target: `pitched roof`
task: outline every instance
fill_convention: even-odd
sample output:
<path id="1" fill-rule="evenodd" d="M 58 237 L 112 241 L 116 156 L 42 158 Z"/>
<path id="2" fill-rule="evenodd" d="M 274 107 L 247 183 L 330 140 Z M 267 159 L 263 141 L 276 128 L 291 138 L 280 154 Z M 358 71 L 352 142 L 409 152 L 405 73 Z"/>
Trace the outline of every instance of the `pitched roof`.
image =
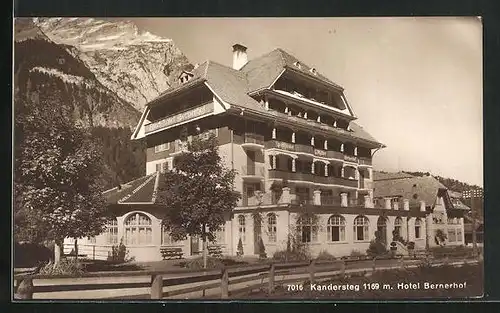
<path id="1" fill-rule="evenodd" d="M 392 179 L 378 180 L 374 181 L 374 198 L 383 197 L 394 197 L 399 196 L 410 201 L 410 206 L 416 206 L 420 205 L 420 201 L 425 201 L 426 205 L 434 206 L 439 190 L 442 189 L 446 190 L 447 188 L 438 181 L 438 180 L 431 176 L 425 176 L 421 177 L 415 177 L 399 178 L 397 177 Z"/>
<path id="2" fill-rule="evenodd" d="M 249 61 L 242 69 L 236 70 L 230 67 L 211 61 L 205 61 L 192 70 L 193 77 L 187 82 L 171 89 L 167 90 L 154 100 L 149 103 L 148 106 L 158 103 L 158 100 L 166 96 L 175 94 L 182 91 L 205 82 L 213 91 L 218 96 L 224 101 L 234 106 L 246 109 L 266 115 L 270 115 L 269 111 L 264 108 L 261 104 L 249 95 L 250 91 L 269 87 L 285 67 L 292 67 L 294 63 L 299 61 L 298 59 L 281 49 L 276 49 L 267 54 Z M 378 144 L 378 141 L 374 138 L 360 126 L 354 122 L 350 122 L 350 132 L 339 128 L 333 129 L 329 126 L 328 129 L 341 135 L 346 135 L 372 142 Z M 306 65 L 301 63 L 301 71 L 312 77 L 321 79 L 337 86 L 327 78 L 318 73 L 315 75 L 309 72 L 310 68 Z M 327 127 L 323 124 L 317 124 L 320 126 Z"/>
<path id="3" fill-rule="evenodd" d="M 249 91 L 253 91 L 268 87 L 277 79 L 285 67 L 293 68 L 303 73 L 315 78 L 318 78 L 341 89 L 343 88 L 336 84 L 326 77 L 316 71 L 316 75 L 311 73 L 311 67 L 303 63 L 294 56 L 283 50 L 283 49 L 278 48 L 266 54 L 249 61 L 239 70 L 247 74 L 249 85 Z M 293 65 L 298 61 L 301 65 L 300 69 Z"/>
<path id="4" fill-rule="evenodd" d="M 402 172 L 397 172 L 393 173 L 387 172 L 377 171 L 373 171 L 373 179 L 374 181 L 383 180 L 402 179 L 403 178 L 410 178 L 414 177 L 413 175 Z"/>
<path id="5" fill-rule="evenodd" d="M 104 192 L 103 194 L 108 204 L 120 204 L 153 203 L 155 200 L 156 190 L 158 186 L 159 172 L 155 172 L 155 173 L 141 177 L 130 182 L 120 185 L 120 188 L 116 187 Z"/>

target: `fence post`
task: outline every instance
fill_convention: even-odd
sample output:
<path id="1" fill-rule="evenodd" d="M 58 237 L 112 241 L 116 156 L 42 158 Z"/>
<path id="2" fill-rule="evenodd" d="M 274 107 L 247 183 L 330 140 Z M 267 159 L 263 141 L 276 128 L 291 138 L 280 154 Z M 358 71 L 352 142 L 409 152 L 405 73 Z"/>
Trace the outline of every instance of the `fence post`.
<path id="1" fill-rule="evenodd" d="M 375 272 L 376 268 L 376 257 L 377 259 L 376 255 L 373 259 L 372 270 L 372 272 Z"/>
<path id="2" fill-rule="evenodd" d="M 93 245 L 93 260 L 95 260 L 95 245 Z"/>
<path id="3" fill-rule="evenodd" d="M 271 263 L 270 266 L 268 282 L 269 282 L 269 293 L 272 293 L 274 289 L 275 275 L 275 264 L 273 263 Z"/>
<path id="4" fill-rule="evenodd" d="M 34 290 L 33 281 L 31 277 L 27 277 L 22 280 L 17 288 L 17 299 L 33 299 L 33 294 Z"/>
<path id="5" fill-rule="evenodd" d="M 343 279 L 345 276 L 346 265 L 345 260 L 342 260 L 341 263 L 341 275 Z"/>
<path id="6" fill-rule="evenodd" d="M 151 299 L 162 299 L 163 295 L 163 279 L 162 275 L 154 274 L 152 276 L 151 282 L 152 280 L 151 287 Z"/>
<path id="7" fill-rule="evenodd" d="M 314 282 L 314 276 L 315 272 L 314 274 L 315 267 L 314 262 L 316 261 L 312 260 L 311 260 L 309 268 L 309 274 L 310 284 L 313 284 Z"/>
<path id="8" fill-rule="evenodd" d="M 228 298 L 229 280 L 228 269 L 225 267 L 222 268 L 221 279 L 221 299 L 226 299 Z"/>
<path id="9" fill-rule="evenodd" d="M 404 263 L 404 258 L 402 255 L 400 258 L 400 265 L 401 269 L 404 269 L 405 268 Z"/>

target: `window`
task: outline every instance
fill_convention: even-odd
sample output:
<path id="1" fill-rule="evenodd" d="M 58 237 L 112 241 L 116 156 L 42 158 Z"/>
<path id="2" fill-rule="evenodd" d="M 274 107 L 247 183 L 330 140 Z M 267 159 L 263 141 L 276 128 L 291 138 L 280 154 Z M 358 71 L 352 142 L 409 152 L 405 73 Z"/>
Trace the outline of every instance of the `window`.
<path id="1" fill-rule="evenodd" d="M 268 241 L 271 242 L 276 242 L 277 238 L 277 226 L 276 215 L 272 213 L 269 213 L 267 217 L 268 217 Z"/>
<path id="2" fill-rule="evenodd" d="M 419 218 L 418 217 L 415 221 L 415 239 L 421 239 L 421 219 Z"/>
<path id="3" fill-rule="evenodd" d="M 462 240 L 462 230 L 461 228 L 457 228 L 456 231 L 456 240 L 457 242 L 461 242 Z"/>
<path id="4" fill-rule="evenodd" d="M 168 150 L 170 147 L 170 143 L 162 143 L 164 144 L 156 145 L 155 148 L 155 153 L 158 153 L 162 151 Z"/>
<path id="5" fill-rule="evenodd" d="M 116 218 L 107 225 L 106 230 L 106 243 L 114 245 L 114 244 L 118 244 L 118 226 Z"/>
<path id="6" fill-rule="evenodd" d="M 94 236 L 90 237 L 89 238 L 89 243 L 94 244 L 96 243 L 96 237 Z"/>
<path id="7" fill-rule="evenodd" d="M 245 217 L 244 215 L 240 215 L 238 216 L 239 232 L 239 240 L 240 238 L 243 244 L 245 241 Z"/>
<path id="8" fill-rule="evenodd" d="M 354 240 L 357 241 L 367 241 L 368 239 L 368 234 L 369 236 L 368 229 L 369 223 L 368 218 L 367 218 L 363 216 L 359 216 L 355 218 L 354 223 Z"/>
<path id="9" fill-rule="evenodd" d="M 216 231 L 216 243 L 222 244 L 225 243 L 225 225 L 223 224 L 220 229 Z"/>
<path id="10" fill-rule="evenodd" d="M 448 232 L 448 241 L 451 242 L 455 242 L 457 241 L 456 237 L 456 233 L 455 229 L 449 229 Z"/>
<path id="11" fill-rule="evenodd" d="M 152 222 L 149 217 L 142 213 L 137 213 L 129 216 L 125 222 L 125 245 L 131 245 L 152 244 Z"/>
<path id="12" fill-rule="evenodd" d="M 173 240 L 171 235 L 167 228 L 168 227 L 166 227 L 162 225 L 162 239 L 161 244 L 164 245 L 174 245 L 179 242 L 174 240 Z"/>
<path id="13" fill-rule="evenodd" d="M 401 218 L 399 217 L 398 216 L 395 220 L 394 225 L 394 230 L 397 235 L 401 237 L 402 235 L 402 230 L 403 222 Z"/>
<path id="14" fill-rule="evenodd" d="M 345 241 L 345 221 L 344 217 L 338 215 L 334 215 L 329 218 L 327 226 L 328 241 L 337 242 L 341 241 Z"/>
<path id="15" fill-rule="evenodd" d="M 301 242 L 305 243 L 312 242 L 316 242 L 317 240 L 317 226 L 313 221 L 312 217 L 300 217 L 297 222 L 297 231 L 299 235 Z"/>

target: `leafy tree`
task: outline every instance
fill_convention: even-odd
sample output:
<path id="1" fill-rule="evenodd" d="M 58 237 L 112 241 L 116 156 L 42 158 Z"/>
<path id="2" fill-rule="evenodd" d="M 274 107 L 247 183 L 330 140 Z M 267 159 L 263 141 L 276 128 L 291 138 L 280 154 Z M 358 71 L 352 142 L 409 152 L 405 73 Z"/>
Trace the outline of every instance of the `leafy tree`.
<path id="1" fill-rule="evenodd" d="M 234 191 L 233 184 L 236 172 L 225 167 L 218 152 L 218 144 L 216 138 L 213 134 L 206 139 L 202 139 L 197 136 L 187 145 L 187 150 L 175 159 L 175 166 L 173 170 L 165 173 L 159 186 L 157 200 L 160 204 L 164 205 L 165 209 L 162 214 L 164 225 L 171 233 L 174 240 L 182 240 L 189 236 L 201 236 L 203 243 L 204 264 L 206 264 L 207 250 L 207 241 L 215 241 L 215 232 L 220 229 L 224 222 L 226 217 L 231 215 L 232 211 L 240 198 L 240 194 Z"/>
<path id="2" fill-rule="evenodd" d="M 106 220 L 104 214 L 105 206 L 101 188 L 96 182 L 101 172 L 101 160 L 99 152 L 86 131 L 75 126 L 70 113 L 57 103 L 54 98 L 35 101 L 25 98 L 16 97 L 15 108 L 15 172 L 14 176 L 15 208 L 15 236 L 18 241 L 40 242 L 44 240 L 54 240 L 56 244 L 55 255 L 55 264 L 59 262 L 63 238 L 79 238 L 97 235 L 103 231 Z"/>

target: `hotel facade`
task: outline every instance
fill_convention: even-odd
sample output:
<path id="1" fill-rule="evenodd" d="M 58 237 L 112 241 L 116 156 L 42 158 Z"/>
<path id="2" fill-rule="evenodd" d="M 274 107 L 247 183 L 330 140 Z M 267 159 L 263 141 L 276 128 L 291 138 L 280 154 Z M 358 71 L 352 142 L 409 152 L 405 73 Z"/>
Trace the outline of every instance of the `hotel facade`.
<path id="1" fill-rule="evenodd" d="M 169 210 L 154 201 L 162 172 L 175 168 L 176 157 L 186 151 L 188 142 L 196 136 L 206 136 L 211 133 L 217 137 L 220 152 L 226 167 L 238 171 L 233 186 L 241 193 L 242 198 L 217 235 L 217 241 L 211 244 L 220 246 L 225 255 L 236 255 L 238 243 L 241 238 L 244 255 L 258 255 L 259 240 L 263 241 L 267 255 L 286 248 L 289 236 L 293 235 L 308 246 L 312 255 L 325 251 L 336 256 L 350 255 L 355 250 L 364 254 L 378 229 L 388 245 L 395 231 L 407 240 L 414 241 L 418 250 L 429 245 L 425 229 L 430 228 L 427 216 L 434 211 L 434 203 L 398 198 L 399 206 L 374 204 L 374 189 L 372 157 L 376 151 L 385 147 L 356 123 L 356 116 L 344 93 L 344 89 L 282 49 L 278 49 L 249 61 L 246 47 L 238 44 L 233 46 L 233 68 L 209 61 L 196 66 L 192 72 L 183 72 L 179 77 L 179 86 L 168 90 L 147 105 L 131 139 L 147 142 L 146 176 L 105 192 L 109 207 L 118 216 L 105 232 L 95 238 L 79 240 L 81 252 L 104 258 L 110 246 L 122 240 L 137 261 L 162 260 L 161 247 L 174 247 L 182 249 L 184 257 L 198 255 L 201 250 L 201 239 L 192 237 L 175 243 L 163 228 L 159 218 L 161 210 Z M 256 209 L 262 218 L 255 218 Z"/>

